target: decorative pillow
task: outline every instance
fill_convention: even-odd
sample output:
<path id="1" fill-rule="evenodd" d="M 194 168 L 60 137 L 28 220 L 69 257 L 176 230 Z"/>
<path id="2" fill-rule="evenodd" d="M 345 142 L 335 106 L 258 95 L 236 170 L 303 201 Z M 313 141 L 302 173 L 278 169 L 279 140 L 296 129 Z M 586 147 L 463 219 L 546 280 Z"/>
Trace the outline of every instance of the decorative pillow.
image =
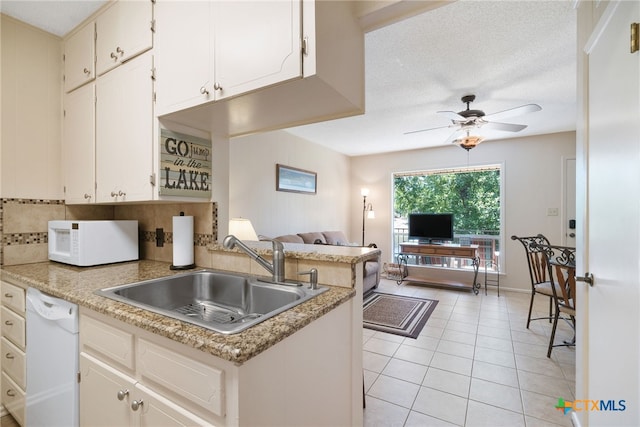
<path id="1" fill-rule="evenodd" d="M 318 232 L 312 232 L 310 233 L 298 233 L 297 235 L 307 244 L 313 244 L 319 239 L 322 244 L 323 244 L 327 243 L 322 233 Z"/>
<path id="2" fill-rule="evenodd" d="M 303 239 L 300 236 L 296 235 L 285 235 L 277 237 L 274 240 L 285 243 L 304 243 Z"/>
<path id="3" fill-rule="evenodd" d="M 332 245 L 346 245 L 350 242 L 342 231 L 325 231 L 321 234 L 323 234 L 327 244 Z"/>

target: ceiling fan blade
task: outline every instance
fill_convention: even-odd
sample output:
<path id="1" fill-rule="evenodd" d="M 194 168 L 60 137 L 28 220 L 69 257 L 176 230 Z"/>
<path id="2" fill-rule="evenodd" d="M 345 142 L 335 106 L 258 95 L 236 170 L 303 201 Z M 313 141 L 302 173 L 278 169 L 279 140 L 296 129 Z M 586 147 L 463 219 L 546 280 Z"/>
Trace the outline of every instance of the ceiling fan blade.
<path id="1" fill-rule="evenodd" d="M 444 126 L 432 128 L 423 129 L 419 130 L 410 131 L 408 132 L 404 132 L 404 135 L 423 132 L 428 131 L 442 129 L 451 127 L 454 125 L 447 125 L 449 126 Z"/>
<path id="2" fill-rule="evenodd" d="M 441 114 L 454 121 L 466 121 L 467 119 L 456 112 L 452 111 L 438 111 L 437 114 Z"/>
<path id="3" fill-rule="evenodd" d="M 482 118 L 487 121 L 500 120 L 511 117 L 523 114 L 535 112 L 539 111 L 543 108 L 536 104 L 528 104 L 486 115 Z"/>
<path id="4" fill-rule="evenodd" d="M 487 122 L 481 127 L 492 129 L 506 131 L 514 132 L 518 132 L 526 128 L 528 125 L 515 124 L 505 123 L 491 122 Z"/>

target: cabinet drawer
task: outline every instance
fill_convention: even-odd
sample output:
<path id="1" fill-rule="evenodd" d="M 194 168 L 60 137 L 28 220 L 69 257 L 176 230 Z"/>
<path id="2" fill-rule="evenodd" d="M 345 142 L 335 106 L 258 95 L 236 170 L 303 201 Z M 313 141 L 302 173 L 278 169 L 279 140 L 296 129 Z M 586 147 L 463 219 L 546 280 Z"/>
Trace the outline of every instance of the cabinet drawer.
<path id="1" fill-rule="evenodd" d="M 1 384 L 0 386 L 1 390 L 2 402 L 5 407 L 13 416 L 18 423 L 24 427 L 25 400 L 25 392 L 16 385 L 14 381 L 3 372 L 1 373 Z"/>
<path id="2" fill-rule="evenodd" d="M 25 326 L 26 322 L 25 318 L 8 309 L 5 307 L 0 307 L 0 328 L 2 335 L 18 346 L 23 350 L 25 349 Z"/>
<path id="3" fill-rule="evenodd" d="M 170 399 L 183 403 L 193 402 L 208 411 L 219 416 L 225 416 L 224 381 L 224 371 L 204 364 L 182 355 L 166 349 L 143 339 L 138 339 L 138 369 L 141 377 L 161 386 L 171 393 Z"/>
<path id="4" fill-rule="evenodd" d="M 81 350 L 96 355 L 103 356 L 129 369 L 134 370 L 134 335 L 92 318 L 85 315 L 80 315 L 80 324 Z"/>
<path id="5" fill-rule="evenodd" d="M 0 349 L 2 370 L 8 374 L 16 383 L 20 387 L 24 390 L 26 382 L 26 360 L 25 353 L 5 338 L 3 336 L 0 340 Z"/>
<path id="6" fill-rule="evenodd" d="M 1 300 L 3 305 L 12 309 L 17 312 L 21 314 L 25 314 L 25 290 L 17 286 L 10 284 L 6 282 L 1 282 L 0 293 L 1 291 Z"/>

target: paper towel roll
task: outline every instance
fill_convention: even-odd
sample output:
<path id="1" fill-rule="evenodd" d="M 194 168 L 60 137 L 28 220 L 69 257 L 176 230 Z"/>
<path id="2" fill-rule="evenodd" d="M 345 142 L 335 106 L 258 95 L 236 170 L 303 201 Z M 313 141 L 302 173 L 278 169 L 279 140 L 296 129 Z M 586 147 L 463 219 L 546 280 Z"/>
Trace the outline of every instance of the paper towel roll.
<path id="1" fill-rule="evenodd" d="M 178 269 L 183 268 L 190 268 L 194 266 L 194 229 L 193 216 L 173 216 L 173 263 L 172 268 Z"/>

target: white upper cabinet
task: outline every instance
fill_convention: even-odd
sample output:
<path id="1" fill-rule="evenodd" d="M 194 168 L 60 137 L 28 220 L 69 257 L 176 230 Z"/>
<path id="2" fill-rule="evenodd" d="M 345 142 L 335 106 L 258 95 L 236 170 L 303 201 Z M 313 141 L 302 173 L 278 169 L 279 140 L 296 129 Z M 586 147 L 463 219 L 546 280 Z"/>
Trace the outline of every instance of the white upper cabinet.
<path id="1" fill-rule="evenodd" d="M 62 158 L 65 189 L 65 200 L 67 204 L 81 204 L 95 202 L 95 84 L 91 83 L 77 89 L 65 95 L 64 103 L 63 144 L 63 154 Z"/>
<path id="2" fill-rule="evenodd" d="M 143 55 L 128 62 L 99 78 L 96 87 L 96 198 L 98 203 L 107 202 L 145 201 L 153 199 L 151 179 L 153 158 L 153 82 L 152 77 L 153 57 L 150 51 Z"/>
<path id="3" fill-rule="evenodd" d="M 94 79 L 95 79 L 95 22 L 90 22 L 80 29 L 66 40 L 64 48 L 64 71 L 65 75 L 64 84 L 65 92 L 68 92 Z"/>
<path id="4" fill-rule="evenodd" d="M 189 92 L 180 93 L 183 83 L 179 79 L 197 71 L 191 70 L 170 70 L 171 66 L 189 68 L 183 64 L 200 64 L 201 58 L 197 58 L 205 48 L 197 41 L 199 48 L 192 51 L 175 53 L 175 57 L 182 56 L 184 63 L 172 62 L 165 57 L 157 66 L 157 95 L 156 114 L 160 119 L 216 134 L 231 137 L 345 117 L 364 113 L 364 34 L 354 10 L 354 2 L 343 1 L 284 0 L 267 0 L 263 1 L 214 1 L 210 23 L 214 46 L 208 51 L 213 57 L 213 73 L 194 80 Z M 161 40 L 173 40 L 186 26 L 167 28 L 158 21 L 156 52 L 158 56 L 173 57 L 164 50 L 183 48 Z M 174 34 L 161 35 L 165 30 Z"/>
<path id="5" fill-rule="evenodd" d="M 302 77 L 301 28 L 301 0 L 275 1 L 197 1 L 177 2 L 169 0 L 158 0 L 155 7 L 156 17 L 157 97 L 156 112 L 158 116 L 216 100 L 233 97 L 291 79 Z M 175 22 L 188 22 L 190 25 L 176 25 Z"/>
<path id="6" fill-rule="evenodd" d="M 96 22 L 97 37 L 96 42 L 96 72 L 98 76 L 116 67 L 122 63 L 140 54 L 153 47 L 153 5 L 151 0 L 143 0 L 139 1 L 118 1 L 97 17 Z"/>
<path id="7" fill-rule="evenodd" d="M 214 48 L 215 84 L 219 94 L 218 98 L 226 98 L 302 76 L 301 27 L 301 0 L 283 1 L 222 1 L 214 3 L 214 25 L 215 39 Z"/>
<path id="8" fill-rule="evenodd" d="M 157 90 L 156 111 L 158 115 L 194 106 L 214 99 L 214 94 L 212 90 L 214 73 L 213 67 L 212 2 L 206 1 L 191 1 L 157 0 L 155 7 L 156 26 L 155 43 L 156 84 Z M 187 25 L 176 25 L 176 23 L 190 23 Z"/>

